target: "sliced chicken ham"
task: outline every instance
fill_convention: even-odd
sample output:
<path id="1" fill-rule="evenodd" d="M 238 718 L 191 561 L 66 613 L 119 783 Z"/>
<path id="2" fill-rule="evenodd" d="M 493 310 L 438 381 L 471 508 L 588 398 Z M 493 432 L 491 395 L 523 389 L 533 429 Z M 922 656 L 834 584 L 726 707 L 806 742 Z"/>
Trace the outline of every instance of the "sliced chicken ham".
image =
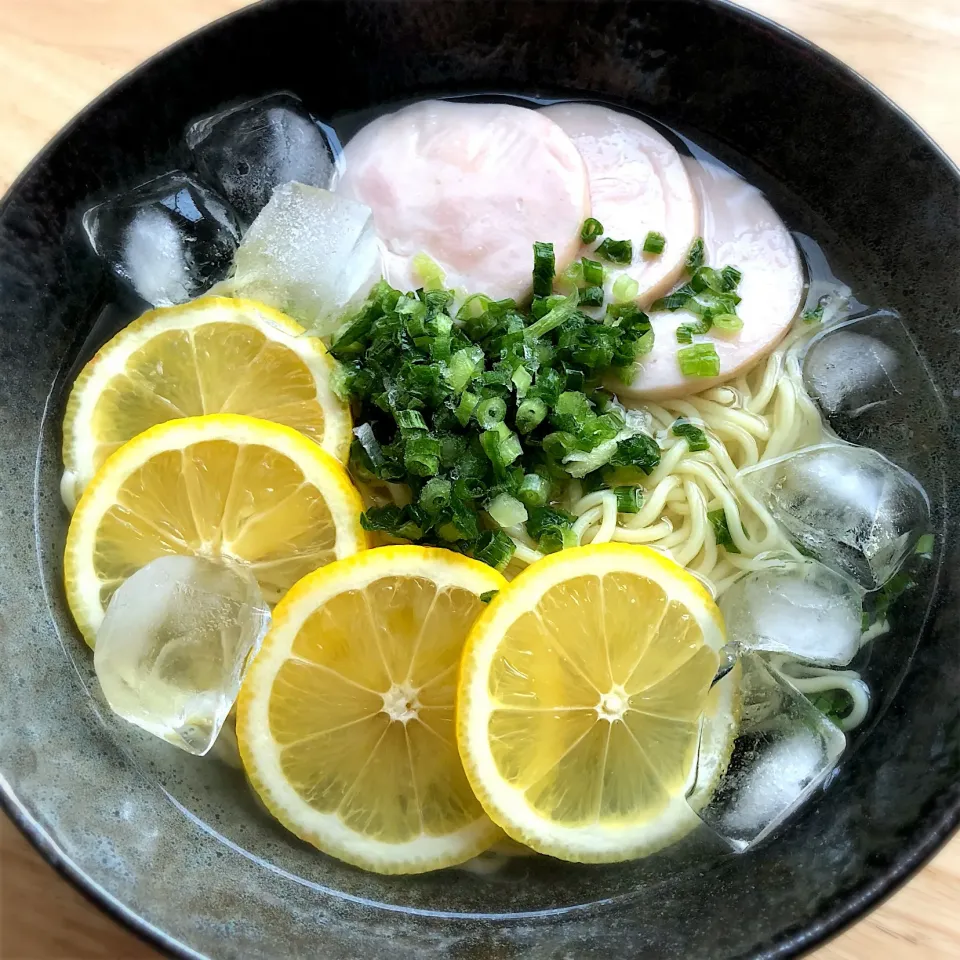
<path id="1" fill-rule="evenodd" d="M 800 305 L 806 277 L 794 239 L 761 192 L 721 164 L 687 158 L 685 163 L 700 199 L 707 264 L 719 268 L 730 263 L 743 273 L 738 292 L 743 299 L 736 309 L 744 324 L 741 330 L 732 336 L 711 335 L 694 337 L 695 341 L 711 340 L 720 358 L 720 375 L 714 378 L 685 378 L 678 365 L 676 327 L 696 319 L 684 311 L 651 313 L 655 341 L 652 352 L 642 359 L 639 371 L 628 389 L 619 384 L 617 391 L 626 396 L 651 399 L 680 396 L 698 392 L 739 375 L 771 351 L 785 335 Z"/>
<path id="2" fill-rule="evenodd" d="M 405 291 L 423 285 L 413 258 L 424 253 L 444 269 L 447 286 L 500 298 L 528 299 L 532 286 L 532 250 L 534 241 L 553 242 L 558 273 L 578 257 L 582 222 L 590 213 L 590 193 L 585 165 L 571 139 L 543 112 L 505 104 L 424 101 L 375 120 L 360 131 L 345 147 L 346 170 L 337 191 L 369 206 L 384 250 L 384 275 L 391 284 Z"/>
<path id="3" fill-rule="evenodd" d="M 679 278 L 689 247 L 700 231 L 700 213 L 696 196 L 681 155 L 665 137 L 648 124 L 631 115 L 587 103 L 556 104 L 541 111 L 555 121 L 572 138 L 586 165 L 590 182 L 592 214 L 604 227 L 604 235 L 617 240 L 632 240 L 634 260 L 627 268 L 606 264 L 608 296 L 615 278 L 626 272 L 639 283 L 638 303 L 645 306 L 667 291 Z M 667 241 L 662 255 L 643 255 L 642 246 L 649 231 L 661 233 Z M 593 244 L 581 252 L 590 257 Z"/>

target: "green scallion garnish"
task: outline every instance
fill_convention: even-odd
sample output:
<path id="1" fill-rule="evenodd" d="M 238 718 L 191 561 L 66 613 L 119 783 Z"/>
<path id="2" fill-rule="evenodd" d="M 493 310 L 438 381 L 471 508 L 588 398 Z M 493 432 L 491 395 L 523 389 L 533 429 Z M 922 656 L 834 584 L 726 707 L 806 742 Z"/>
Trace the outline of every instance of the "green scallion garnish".
<path id="1" fill-rule="evenodd" d="M 553 244 L 544 242 L 534 242 L 533 291 L 535 297 L 547 297 L 552 293 L 553 285 L 553 279 L 555 275 L 555 257 Z"/>
<path id="2" fill-rule="evenodd" d="M 713 377 L 719 375 L 720 369 L 720 360 L 713 343 L 698 343 L 678 350 L 677 357 L 682 374 L 688 377 Z"/>
<path id="3" fill-rule="evenodd" d="M 625 303 L 634 300 L 637 296 L 639 292 L 639 282 L 627 274 L 623 274 L 614 281 L 612 289 L 613 299 L 618 303 Z"/>
<path id="4" fill-rule="evenodd" d="M 605 276 L 604 268 L 601 262 L 584 257 L 581 259 L 583 279 L 586 285 L 591 286 L 602 286 L 604 282 Z"/>
<path id="5" fill-rule="evenodd" d="M 607 237 L 600 243 L 595 252 L 601 259 L 620 265 L 628 265 L 632 262 L 633 254 L 632 240 L 617 240 Z"/>
<path id="6" fill-rule="evenodd" d="M 580 292 L 580 305 L 585 306 L 602 306 L 604 299 L 604 291 L 602 286 L 587 286 Z"/>
<path id="7" fill-rule="evenodd" d="M 671 432 L 678 437 L 683 437 L 686 441 L 691 452 L 695 452 L 704 451 L 709 449 L 709 442 L 706 434 L 703 429 L 699 427 L 687 420 L 681 418 L 674 422 L 671 428 Z"/>
<path id="8" fill-rule="evenodd" d="M 416 253 L 412 260 L 412 267 L 424 290 L 431 291 L 437 291 L 442 290 L 445 284 L 445 274 L 441 267 L 431 258 L 426 253 Z"/>
<path id="9" fill-rule="evenodd" d="M 643 503 L 643 491 L 641 487 L 637 486 L 617 486 L 614 491 L 617 501 L 617 509 L 619 513 L 630 514 L 635 514 L 639 512 Z"/>
<path id="10" fill-rule="evenodd" d="M 737 332 L 743 328 L 743 320 L 735 314 L 724 313 L 715 315 L 711 317 L 712 328 L 727 333 L 732 333 Z"/>
<path id="11" fill-rule="evenodd" d="M 443 290 L 398 291 L 382 281 L 375 285 L 362 309 L 346 323 L 329 350 L 339 363 L 335 381 L 339 392 L 354 405 L 358 424 L 350 450 L 349 469 L 360 482 L 401 484 L 409 491 L 407 506 L 372 507 L 362 516 L 365 528 L 388 537 L 450 547 L 502 568 L 513 554 L 513 541 L 501 530 L 489 530 L 492 522 L 509 528 L 523 523 L 541 551 L 550 552 L 576 543 L 572 518 L 551 505 L 570 477 L 582 478 L 585 490 L 621 487 L 617 502 L 627 512 L 639 502 L 639 482 L 659 464 L 660 450 L 653 437 L 627 434 L 624 412 L 600 386 L 604 375 L 627 369 L 653 345 L 650 318 L 632 302 L 610 303 L 599 319 L 578 309 L 597 287 L 596 306 L 603 302 L 604 265 L 586 257 L 577 271 L 565 273 L 564 293 L 554 294 L 548 245 L 537 245 L 538 293 L 529 307 L 479 294 L 469 296 L 453 317 L 453 293 Z"/>
<path id="12" fill-rule="evenodd" d="M 475 558 L 501 571 L 506 568 L 516 549 L 512 539 L 501 531 L 486 531 L 479 536 L 473 552 Z M 481 601 L 486 597 L 492 600 L 492 595 L 496 595 L 497 591 L 491 591 L 480 596 Z"/>
<path id="13" fill-rule="evenodd" d="M 665 248 L 666 240 L 663 234 L 655 231 L 649 231 L 646 236 L 643 245 L 643 253 L 654 255 L 659 255 L 663 253 Z"/>
<path id="14" fill-rule="evenodd" d="M 507 407 L 506 402 L 500 397 L 494 396 L 482 400 L 477 404 L 474 414 L 479 425 L 484 430 L 492 430 L 505 419 Z"/>
<path id="15" fill-rule="evenodd" d="M 524 475 L 516 494 L 518 499 L 529 509 L 546 505 L 549 499 L 551 484 L 546 478 L 534 473 L 529 473 Z"/>
<path id="16" fill-rule="evenodd" d="M 601 236 L 604 231 L 603 225 L 597 219 L 590 217 L 585 220 L 582 226 L 580 236 L 583 244 L 590 244 Z"/>
<path id="17" fill-rule="evenodd" d="M 705 265 L 705 245 L 702 237 L 697 237 L 692 243 L 688 251 L 685 262 L 685 269 L 687 273 L 692 275 Z"/>
<path id="18" fill-rule="evenodd" d="M 725 548 L 728 553 L 739 554 L 740 550 L 736 545 L 731 536 L 725 512 L 722 508 L 713 511 L 709 511 L 707 516 L 712 528 L 717 545 Z"/>

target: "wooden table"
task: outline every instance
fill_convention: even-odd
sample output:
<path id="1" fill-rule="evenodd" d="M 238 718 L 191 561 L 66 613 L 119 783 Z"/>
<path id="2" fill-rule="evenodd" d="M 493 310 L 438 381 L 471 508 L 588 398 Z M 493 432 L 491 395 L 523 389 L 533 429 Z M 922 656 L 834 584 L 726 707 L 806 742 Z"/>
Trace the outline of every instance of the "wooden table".
<path id="1" fill-rule="evenodd" d="M 0 0 L 0 194 L 50 137 L 100 91 L 151 54 L 207 22 L 243 5 L 242 0 Z M 960 160 L 960 125 L 954 121 L 960 101 L 960 0 L 743 0 L 746 5 L 806 35 L 853 66 L 908 110 L 952 156 Z M 154 951 L 108 919 L 48 867 L 9 822 L 0 815 L 0 960 L 64 960 L 154 958 Z M 816 960 L 938 960 L 960 956 L 960 836 L 904 889 L 862 922 L 817 953 Z"/>

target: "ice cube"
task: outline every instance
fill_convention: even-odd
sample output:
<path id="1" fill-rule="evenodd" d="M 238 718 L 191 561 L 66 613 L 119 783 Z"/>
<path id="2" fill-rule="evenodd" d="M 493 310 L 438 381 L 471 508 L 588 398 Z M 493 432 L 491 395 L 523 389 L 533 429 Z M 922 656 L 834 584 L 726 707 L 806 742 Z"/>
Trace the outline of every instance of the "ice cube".
<path id="1" fill-rule="evenodd" d="M 925 492 L 916 479 L 873 449 L 839 443 L 829 443 L 808 447 L 746 469 L 739 474 L 745 486 L 756 495 L 802 550 L 839 572 L 849 576 L 867 590 L 880 588 L 895 572 L 929 525 L 929 505 Z"/>
<path id="2" fill-rule="evenodd" d="M 691 797 L 709 788 L 713 794 L 705 806 L 695 809 L 702 821 L 735 850 L 740 853 L 772 833 L 816 790 L 834 768 L 845 747 L 845 735 L 783 676 L 769 669 L 757 654 L 747 652 L 741 656 L 739 678 L 741 698 L 740 723 L 729 764 L 718 778 L 716 763 L 705 763 L 698 773 Z M 709 776 L 711 784 L 699 782 Z"/>
<path id="3" fill-rule="evenodd" d="M 294 181 L 318 187 L 330 188 L 334 185 L 340 146 L 333 131 L 311 117 L 297 97 L 288 93 L 275 93 L 200 119 L 191 124 L 186 131 L 186 141 L 193 153 L 196 165 L 205 180 L 217 186 L 245 222 L 250 223 L 268 202 L 276 187 Z"/>
<path id="4" fill-rule="evenodd" d="M 811 663 L 838 666 L 848 664 L 859 649 L 862 618 L 862 591 L 847 578 L 812 560 L 786 563 L 749 573 L 724 591 L 719 603 L 726 624 L 728 640 L 748 649 L 782 653 Z"/>
<path id="5" fill-rule="evenodd" d="M 806 350 L 803 366 L 804 385 L 828 418 L 839 413 L 854 418 L 874 408 L 888 406 L 901 396 L 901 368 L 908 359 L 893 341 L 905 339 L 899 319 L 894 313 L 882 312 L 852 319 L 826 329 L 812 339 Z"/>
<path id="6" fill-rule="evenodd" d="M 321 188 L 290 182 L 279 187 L 245 235 L 236 255 L 234 276 L 228 285 L 234 294 L 263 301 L 299 319 L 315 333 L 324 334 L 333 331 L 344 314 L 360 304 L 381 272 L 380 252 L 369 207 Z"/>
<path id="7" fill-rule="evenodd" d="M 129 284 L 140 297 L 154 305 L 180 304 L 207 291 L 211 285 L 226 275 L 239 242 L 240 230 L 234 214 L 227 204 L 211 190 L 178 170 L 142 184 L 129 192 L 110 199 L 85 211 L 83 225 L 94 250 L 119 278 Z"/>
<path id="8" fill-rule="evenodd" d="M 246 568 L 197 557 L 165 556 L 152 561 L 128 578 L 112 596 L 95 642 L 94 663 L 100 685 L 111 708 L 124 719 L 189 752 L 202 756 L 211 749 L 236 699 L 247 662 L 259 647 L 270 621 L 270 613 L 254 577 Z"/>
<path id="9" fill-rule="evenodd" d="M 928 373 L 904 325 L 894 312 L 882 311 L 866 313 L 823 330 L 809 341 L 803 355 L 804 385 L 833 431 L 844 440 L 873 448 L 916 471 L 926 469 L 927 454 L 939 447 L 946 423 L 942 404 Z"/>

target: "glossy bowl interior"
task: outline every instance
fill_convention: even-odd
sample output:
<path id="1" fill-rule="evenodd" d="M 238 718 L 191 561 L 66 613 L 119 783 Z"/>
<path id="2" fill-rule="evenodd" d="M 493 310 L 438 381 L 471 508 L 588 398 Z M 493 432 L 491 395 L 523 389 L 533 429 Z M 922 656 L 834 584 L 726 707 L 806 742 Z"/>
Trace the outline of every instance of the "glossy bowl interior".
<path id="1" fill-rule="evenodd" d="M 960 406 L 960 377 L 955 362 L 960 308 L 960 176 L 934 145 L 882 97 L 828 56 L 773 26 L 723 3 L 668 0 L 625 2 L 280 2 L 250 8 L 180 43 L 123 80 L 69 126 L 17 182 L 0 207 L 0 429 L 4 500 L 0 514 L 0 789 L 5 805 L 47 856 L 109 909 L 178 954 L 252 959 L 278 956 L 464 958 L 725 958 L 793 955 L 840 927 L 889 890 L 944 841 L 960 816 L 960 645 L 958 637 L 957 477 L 960 464 L 953 418 Z M 834 269 L 866 304 L 899 310 L 926 372 L 906 387 L 906 410 L 869 441 L 921 477 L 934 503 L 938 553 L 923 584 L 897 608 L 892 631 L 871 659 L 870 670 L 884 681 L 873 714 L 828 786 L 776 838 L 737 858 L 699 836 L 658 858 L 614 867 L 576 867 L 543 860 L 519 860 L 491 878 L 456 870 L 418 878 L 379 878 L 335 862 L 292 839 L 259 810 L 239 772 L 226 763 L 188 757 L 121 724 L 106 711 L 93 679 L 91 659 L 69 620 L 60 583 L 66 515 L 59 501 L 58 425 L 71 372 L 133 310 L 82 241 L 79 216 L 90 202 L 189 162 L 180 136 L 188 120 L 225 102 L 290 88 L 322 119 L 416 96 L 482 93 L 590 97 L 649 113 L 718 155 L 766 191 L 792 228 L 817 238 Z"/>

